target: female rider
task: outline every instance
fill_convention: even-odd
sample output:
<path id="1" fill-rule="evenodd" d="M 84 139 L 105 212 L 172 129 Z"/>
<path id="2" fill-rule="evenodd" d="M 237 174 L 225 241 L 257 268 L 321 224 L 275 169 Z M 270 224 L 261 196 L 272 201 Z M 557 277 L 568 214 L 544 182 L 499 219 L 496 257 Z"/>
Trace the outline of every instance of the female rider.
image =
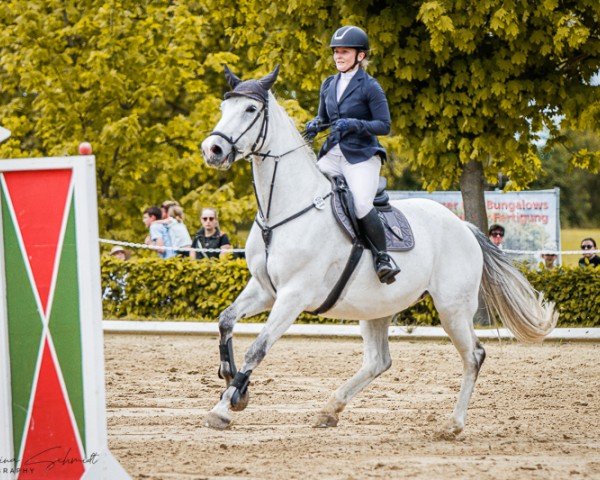
<path id="1" fill-rule="evenodd" d="M 335 32 L 330 43 L 336 68 L 340 72 L 325 79 L 321 86 L 318 116 L 306 124 L 306 134 L 311 137 L 330 126 L 330 133 L 319 154 L 318 166 L 322 172 L 329 176 L 343 175 L 353 196 L 358 223 L 369 241 L 374 258 L 377 275 L 382 283 L 392 283 L 400 270 L 393 260 L 387 253 L 384 227 L 373 204 L 377 189 L 381 166 L 386 157 L 386 153 L 375 136 L 389 134 L 391 120 L 386 96 L 378 82 L 365 72 L 364 68 L 369 50 L 369 41 L 365 31 L 355 26 L 344 26 Z"/>

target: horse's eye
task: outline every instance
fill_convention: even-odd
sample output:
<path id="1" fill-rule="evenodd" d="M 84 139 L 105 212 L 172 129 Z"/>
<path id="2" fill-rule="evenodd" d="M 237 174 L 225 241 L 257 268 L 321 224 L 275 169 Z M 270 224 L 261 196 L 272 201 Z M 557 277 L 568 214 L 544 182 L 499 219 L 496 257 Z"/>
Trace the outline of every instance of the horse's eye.
<path id="1" fill-rule="evenodd" d="M 257 111 L 257 107 L 253 105 L 246 107 L 246 112 L 249 113 L 253 113 Z"/>

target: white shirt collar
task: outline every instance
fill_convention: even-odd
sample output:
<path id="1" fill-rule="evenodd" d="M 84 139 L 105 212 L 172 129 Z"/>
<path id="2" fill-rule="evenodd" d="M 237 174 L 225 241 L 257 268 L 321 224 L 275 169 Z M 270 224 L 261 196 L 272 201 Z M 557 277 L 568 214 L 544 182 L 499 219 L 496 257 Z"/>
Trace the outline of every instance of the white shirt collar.
<path id="1" fill-rule="evenodd" d="M 349 82 L 357 72 L 359 67 L 358 64 L 354 69 L 348 72 L 340 72 L 341 76 L 340 79 L 346 82 Z"/>

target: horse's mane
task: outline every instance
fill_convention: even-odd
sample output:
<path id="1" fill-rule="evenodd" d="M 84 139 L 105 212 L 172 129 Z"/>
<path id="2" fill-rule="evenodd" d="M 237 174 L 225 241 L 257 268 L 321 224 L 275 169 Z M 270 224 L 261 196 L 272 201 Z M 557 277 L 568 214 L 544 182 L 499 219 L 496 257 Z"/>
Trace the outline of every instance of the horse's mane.
<path id="1" fill-rule="evenodd" d="M 282 106 L 278 102 L 276 98 L 270 90 L 269 92 L 269 104 L 272 110 L 271 113 L 280 116 L 282 126 L 286 120 L 289 124 L 293 137 L 297 142 L 295 145 L 307 144 L 307 148 L 301 150 L 306 152 L 316 166 L 317 156 L 309 144 L 303 138 L 297 128 L 293 120 Z"/>

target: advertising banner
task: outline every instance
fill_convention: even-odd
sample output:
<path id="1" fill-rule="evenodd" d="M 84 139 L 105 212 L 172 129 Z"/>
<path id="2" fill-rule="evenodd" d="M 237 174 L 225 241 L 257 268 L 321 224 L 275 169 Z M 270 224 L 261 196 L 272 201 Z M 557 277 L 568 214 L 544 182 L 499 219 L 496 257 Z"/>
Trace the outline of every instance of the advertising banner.
<path id="1" fill-rule="evenodd" d="M 485 201 L 489 225 L 500 224 L 505 228 L 505 236 L 503 246 L 504 250 L 531 251 L 539 252 L 544 249 L 546 244 L 555 243 L 557 249 L 560 250 L 560 219 L 559 215 L 560 189 L 556 188 L 548 190 L 509 192 L 497 191 L 485 191 Z M 389 191 L 390 198 L 394 200 L 408 198 L 428 198 L 441 203 L 462 219 L 464 219 L 464 208 L 460 191 L 427 192 L 423 191 Z M 537 262 L 540 253 L 536 254 L 519 255 L 522 259 Z"/>

